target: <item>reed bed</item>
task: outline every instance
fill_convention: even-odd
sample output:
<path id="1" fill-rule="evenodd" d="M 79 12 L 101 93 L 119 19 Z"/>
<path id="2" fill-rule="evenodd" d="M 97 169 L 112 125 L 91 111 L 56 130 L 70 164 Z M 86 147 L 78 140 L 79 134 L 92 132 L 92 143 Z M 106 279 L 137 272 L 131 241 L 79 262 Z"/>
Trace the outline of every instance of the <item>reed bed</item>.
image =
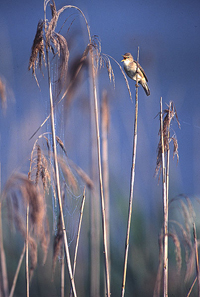
<path id="1" fill-rule="evenodd" d="M 173 146 L 173 158 L 179 160 L 178 141 L 172 126 L 173 120 L 180 126 L 175 105 L 171 100 L 164 110 L 161 97 L 159 116 L 160 124 L 155 175 L 162 186 L 163 215 L 161 229 L 158 239 L 158 248 L 153 251 L 156 256 L 156 263 L 150 263 L 149 283 L 144 287 L 144 279 L 138 281 L 138 255 L 143 252 L 141 259 L 151 253 L 148 240 L 143 247 L 141 241 L 137 247 L 130 229 L 137 230 L 142 238 L 142 225 L 144 217 L 136 227 L 137 204 L 134 198 L 136 167 L 137 138 L 140 134 L 139 117 L 139 109 L 138 74 L 136 79 L 135 102 L 131 105 L 135 108 L 133 134 L 133 146 L 130 183 L 130 194 L 125 207 L 129 211 L 125 218 L 118 218 L 118 220 L 127 221 L 127 228 L 122 235 L 118 232 L 118 241 L 125 237 L 125 245 L 123 253 L 117 254 L 118 243 L 112 241 L 113 236 L 111 231 L 112 219 L 110 205 L 111 201 L 109 167 L 109 124 L 111 120 L 109 108 L 109 94 L 105 89 L 99 93 L 98 79 L 100 71 L 107 75 L 114 88 L 116 83 L 113 65 L 117 66 L 125 82 L 130 99 L 133 98 L 127 77 L 117 60 L 102 51 L 100 37 L 91 34 L 90 27 L 83 11 L 72 5 L 66 5 L 57 10 L 55 0 L 44 0 L 44 16 L 38 23 L 32 47 L 28 68 L 31 72 L 40 90 L 39 70 L 48 83 L 48 115 L 30 138 L 34 140 L 29 162 L 29 170 L 26 174 L 18 172 L 13 173 L 1 191 L 0 206 L 0 297 L 18 296 L 18 288 L 24 286 L 21 295 L 29 297 L 35 294 L 36 280 L 42 283 L 41 296 L 89 296 L 94 297 L 119 295 L 121 289 L 121 296 L 168 296 L 175 291 L 176 296 L 200 296 L 200 278 L 198 249 L 199 243 L 194 201 L 185 195 L 171 197 L 170 189 L 170 147 Z M 69 116 L 74 94 L 80 87 L 80 73 L 87 71 L 89 93 L 88 98 L 90 131 L 88 131 L 90 142 L 88 146 L 90 169 L 89 174 L 68 157 L 67 143 L 63 132 Z M 67 35 L 76 20 L 69 21 L 74 11 L 84 23 L 87 40 L 84 49 L 74 61 L 70 60 L 71 50 Z M 7 224 L 16 231 L 21 249 L 15 262 L 15 272 L 10 273 L 8 251 L 4 241 Z M 0 77 L 0 89 L 1 107 L 5 111 L 7 107 L 7 91 L 5 82 Z M 42 126 L 46 126 L 46 132 L 41 132 Z M 78 256 L 85 251 L 86 256 Z M 12 240 L 16 239 L 16 235 L 12 235 Z M 61 126 L 57 123 L 61 118 Z M 44 272 L 42 277 L 39 270 Z M 102 100 L 98 94 L 102 93 Z M 137 62 L 139 61 L 139 48 Z"/>

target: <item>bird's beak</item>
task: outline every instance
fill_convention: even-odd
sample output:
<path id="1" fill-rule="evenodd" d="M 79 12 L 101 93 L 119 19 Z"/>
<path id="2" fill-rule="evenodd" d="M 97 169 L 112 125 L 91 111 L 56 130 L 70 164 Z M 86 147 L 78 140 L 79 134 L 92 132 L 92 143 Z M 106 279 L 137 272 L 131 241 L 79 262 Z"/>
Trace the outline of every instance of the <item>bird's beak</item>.
<path id="1" fill-rule="evenodd" d="M 124 58 L 120 61 L 122 62 L 125 61 L 124 56 L 122 56 Z"/>

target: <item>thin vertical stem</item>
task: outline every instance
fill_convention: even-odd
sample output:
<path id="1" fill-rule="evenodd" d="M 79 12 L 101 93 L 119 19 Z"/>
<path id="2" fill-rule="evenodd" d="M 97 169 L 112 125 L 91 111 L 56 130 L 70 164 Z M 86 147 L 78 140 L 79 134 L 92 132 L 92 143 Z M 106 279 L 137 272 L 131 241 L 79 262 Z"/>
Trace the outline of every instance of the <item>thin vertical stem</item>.
<path id="1" fill-rule="evenodd" d="M 197 279 L 198 287 L 198 297 L 200 297 L 200 275 L 199 262 L 198 247 L 198 243 L 197 239 L 196 228 L 195 223 L 193 223 L 193 232 L 194 240 L 195 252 L 196 268 Z"/>
<path id="2" fill-rule="evenodd" d="M 85 189 L 84 189 L 82 201 L 81 205 L 79 221 L 78 225 L 78 229 L 77 233 L 75 249 L 74 255 L 73 272 L 73 277 L 75 277 L 75 273 L 77 260 L 77 256 L 79 243 L 81 227 L 82 223 L 83 213 L 85 202 Z M 72 297 L 72 290 L 71 288 L 70 297 Z"/>
<path id="3" fill-rule="evenodd" d="M 17 280 L 19 273 L 22 263 L 26 249 L 26 243 L 24 243 L 24 246 L 19 260 L 17 268 L 15 274 L 13 281 L 11 290 L 9 296 L 9 297 L 13 297 L 14 291 L 16 286 Z"/>
<path id="4" fill-rule="evenodd" d="M 59 205 L 60 210 L 62 227 L 64 238 L 64 244 L 66 257 L 68 269 L 69 274 L 74 296 L 75 297 L 77 296 L 76 291 L 75 285 L 73 277 L 71 262 L 70 257 L 69 249 L 66 231 L 64 217 L 63 212 L 61 195 L 60 184 L 59 170 L 58 166 L 57 151 L 56 142 L 55 127 L 54 112 L 53 103 L 52 88 L 50 74 L 50 64 L 49 60 L 48 49 L 46 51 L 47 64 L 48 74 L 49 91 L 50 101 L 51 127 L 52 131 L 53 146 L 54 164 L 55 171 L 56 185 L 56 189 Z"/>
<path id="5" fill-rule="evenodd" d="M 62 253 L 61 268 L 61 297 L 64 297 L 65 287 L 65 265 L 64 250 L 64 245 L 62 248 Z"/>
<path id="6" fill-rule="evenodd" d="M 91 263 L 90 274 L 90 296 L 100 297 L 100 204 L 99 187 L 99 183 L 97 163 L 97 151 L 96 130 L 95 125 L 94 102 L 93 88 L 92 69 L 92 62 L 89 66 L 90 74 L 90 110 L 91 118 L 90 122 L 91 128 L 91 175 L 95 186 L 91 189 L 90 196 L 90 259 Z"/>
<path id="7" fill-rule="evenodd" d="M 131 175 L 130 190 L 129 203 L 129 207 L 128 216 L 127 227 L 126 240 L 125 245 L 124 264 L 123 275 L 122 286 L 121 297 L 124 297 L 125 292 L 126 276 L 127 270 L 128 256 L 129 248 L 130 232 L 131 222 L 132 212 L 133 198 L 133 194 L 135 178 L 135 170 L 136 156 L 137 140 L 137 136 L 138 116 L 138 73 L 136 76 L 136 84 L 135 103 L 135 116 L 134 127 L 133 146 L 132 162 Z M 138 46 L 138 52 L 137 61 L 139 64 L 139 48 Z"/>
<path id="8" fill-rule="evenodd" d="M 1 262 L 0 260 L 1 265 L 1 269 L 0 269 L 2 276 L 2 290 L 4 294 L 5 297 L 8 297 L 9 293 L 8 286 L 7 269 L 6 264 L 6 259 L 5 252 L 3 244 L 3 239 L 2 222 L 2 205 L 1 196 L 0 199 L 0 254 Z M 0 182 L 1 184 L 1 180 L 0 178 Z M 0 190 L 1 192 L 1 188 Z"/>
<path id="9" fill-rule="evenodd" d="M 105 213 L 106 217 L 107 237 L 108 248 L 108 252 L 109 272 L 110 270 L 110 238 L 109 234 L 110 232 L 109 225 L 110 227 L 109 218 L 109 205 L 110 201 L 109 192 L 109 175 L 108 154 L 108 142 L 109 116 L 109 112 L 108 101 L 107 92 L 104 90 L 103 94 L 101 110 L 102 124 L 102 158 L 103 178 L 104 193 L 105 199 L 105 207 L 106 211 Z"/>
<path id="10" fill-rule="evenodd" d="M 29 252 L 28 248 L 29 244 L 29 202 L 27 203 L 26 216 L 26 296 L 29 297 L 30 282 L 29 277 Z"/>
<path id="11" fill-rule="evenodd" d="M 160 135 L 161 139 L 162 155 L 162 187 L 163 195 L 164 215 L 164 250 L 163 254 L 164 260 L 163 258 L 164 266 L 163 264 L 164 270 L 164 297 L 167 297 L 168 295 L 168 201 L 167 192 L 168 194 L 167 185 L 166 169 L 165 162 L 165 154 L 164 145 L 163 126 L 163 121 L 162 102 L 162 98 L 161 96 L 160 103 Z"/>
<path id="12" fill-rule="evenodd" d="M 101 159 L 100 137 L 99 126 L 98 102 L 97 98 L 96 79 L 96 78 L 93 54 L 92 49 L 90 51 L 91 60 L 92 74 L 93 87 L 94 105 L 95 123 L 97 138 L 97 143 L 98 163 L 99 174 L 100 194 L 101 202 L 102 222 L 103 239 L 104 257 L 105 270 L 106 282 L 106 292 L 108 297 L 110 296 L 110 281 L 109 268 L 108 257 L 107 236 L 106 222 L 105 211 L 105 202 L 103 188 L 102 172 Z"/>
<path id="13" fill-rule="evenodd" d="M 168 208 L 169 192 L 169 164 L 170 154 L 169 143 L 168 145 L 167 152 L 167 156 L 166 165 L 167 163 L 166 172 L 166 196 L 167 206 L 167 210 L 168 212 Z M 168 134 L 167 136 L 168 142 L 170 137 L 169 127 L 168 130 Z M 167 216 L 167 221 L 168 219 L 168 214 Z"/>
<path id="14" fill-rule="evenodd" d="M 192 284 L 188 293 L 186 297 L 189 297 L 190 296 L 195 284 L 197 280 L 197 278 L 196 276 Z"/>

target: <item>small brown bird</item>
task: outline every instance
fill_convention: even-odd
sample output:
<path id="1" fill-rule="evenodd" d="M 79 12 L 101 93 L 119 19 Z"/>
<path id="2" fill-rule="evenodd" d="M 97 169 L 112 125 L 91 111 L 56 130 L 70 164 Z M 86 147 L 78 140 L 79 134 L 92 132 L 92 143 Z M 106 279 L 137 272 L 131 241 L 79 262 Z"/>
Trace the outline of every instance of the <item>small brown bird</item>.
<path id="1" fill-rule="evenodd" d="M 123 55 L 123 59 L 124 60 L 120 61 L 124 63 L 124 69 L 128 76 L 132 79 L 136 81 L 136 71 L 138 74 L 138 81 L 142 86 L 147 96 L 151 95 L 150 94 L 150 91 L 147 83 L 148 81 L 147 77 L 142 67 L 135 61 L 133 57 L 130 53 L 126 53 Z M 138 66 L 136 65 L 138 64 Z"/>

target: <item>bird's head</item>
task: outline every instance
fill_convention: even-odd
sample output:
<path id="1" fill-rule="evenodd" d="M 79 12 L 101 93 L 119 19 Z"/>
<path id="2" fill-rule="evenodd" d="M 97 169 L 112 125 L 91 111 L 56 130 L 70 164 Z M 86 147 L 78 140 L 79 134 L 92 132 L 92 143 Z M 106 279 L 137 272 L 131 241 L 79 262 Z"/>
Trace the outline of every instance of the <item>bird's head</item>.
<path id="1" fill-rule="evenodd" d="M 132 57 L 131 53 L 125 53 L 123 56 L 122 54 L 123 58 L 121 62 L 129 63 L 133 61 L 134 61 L 133 56 Z"/>

